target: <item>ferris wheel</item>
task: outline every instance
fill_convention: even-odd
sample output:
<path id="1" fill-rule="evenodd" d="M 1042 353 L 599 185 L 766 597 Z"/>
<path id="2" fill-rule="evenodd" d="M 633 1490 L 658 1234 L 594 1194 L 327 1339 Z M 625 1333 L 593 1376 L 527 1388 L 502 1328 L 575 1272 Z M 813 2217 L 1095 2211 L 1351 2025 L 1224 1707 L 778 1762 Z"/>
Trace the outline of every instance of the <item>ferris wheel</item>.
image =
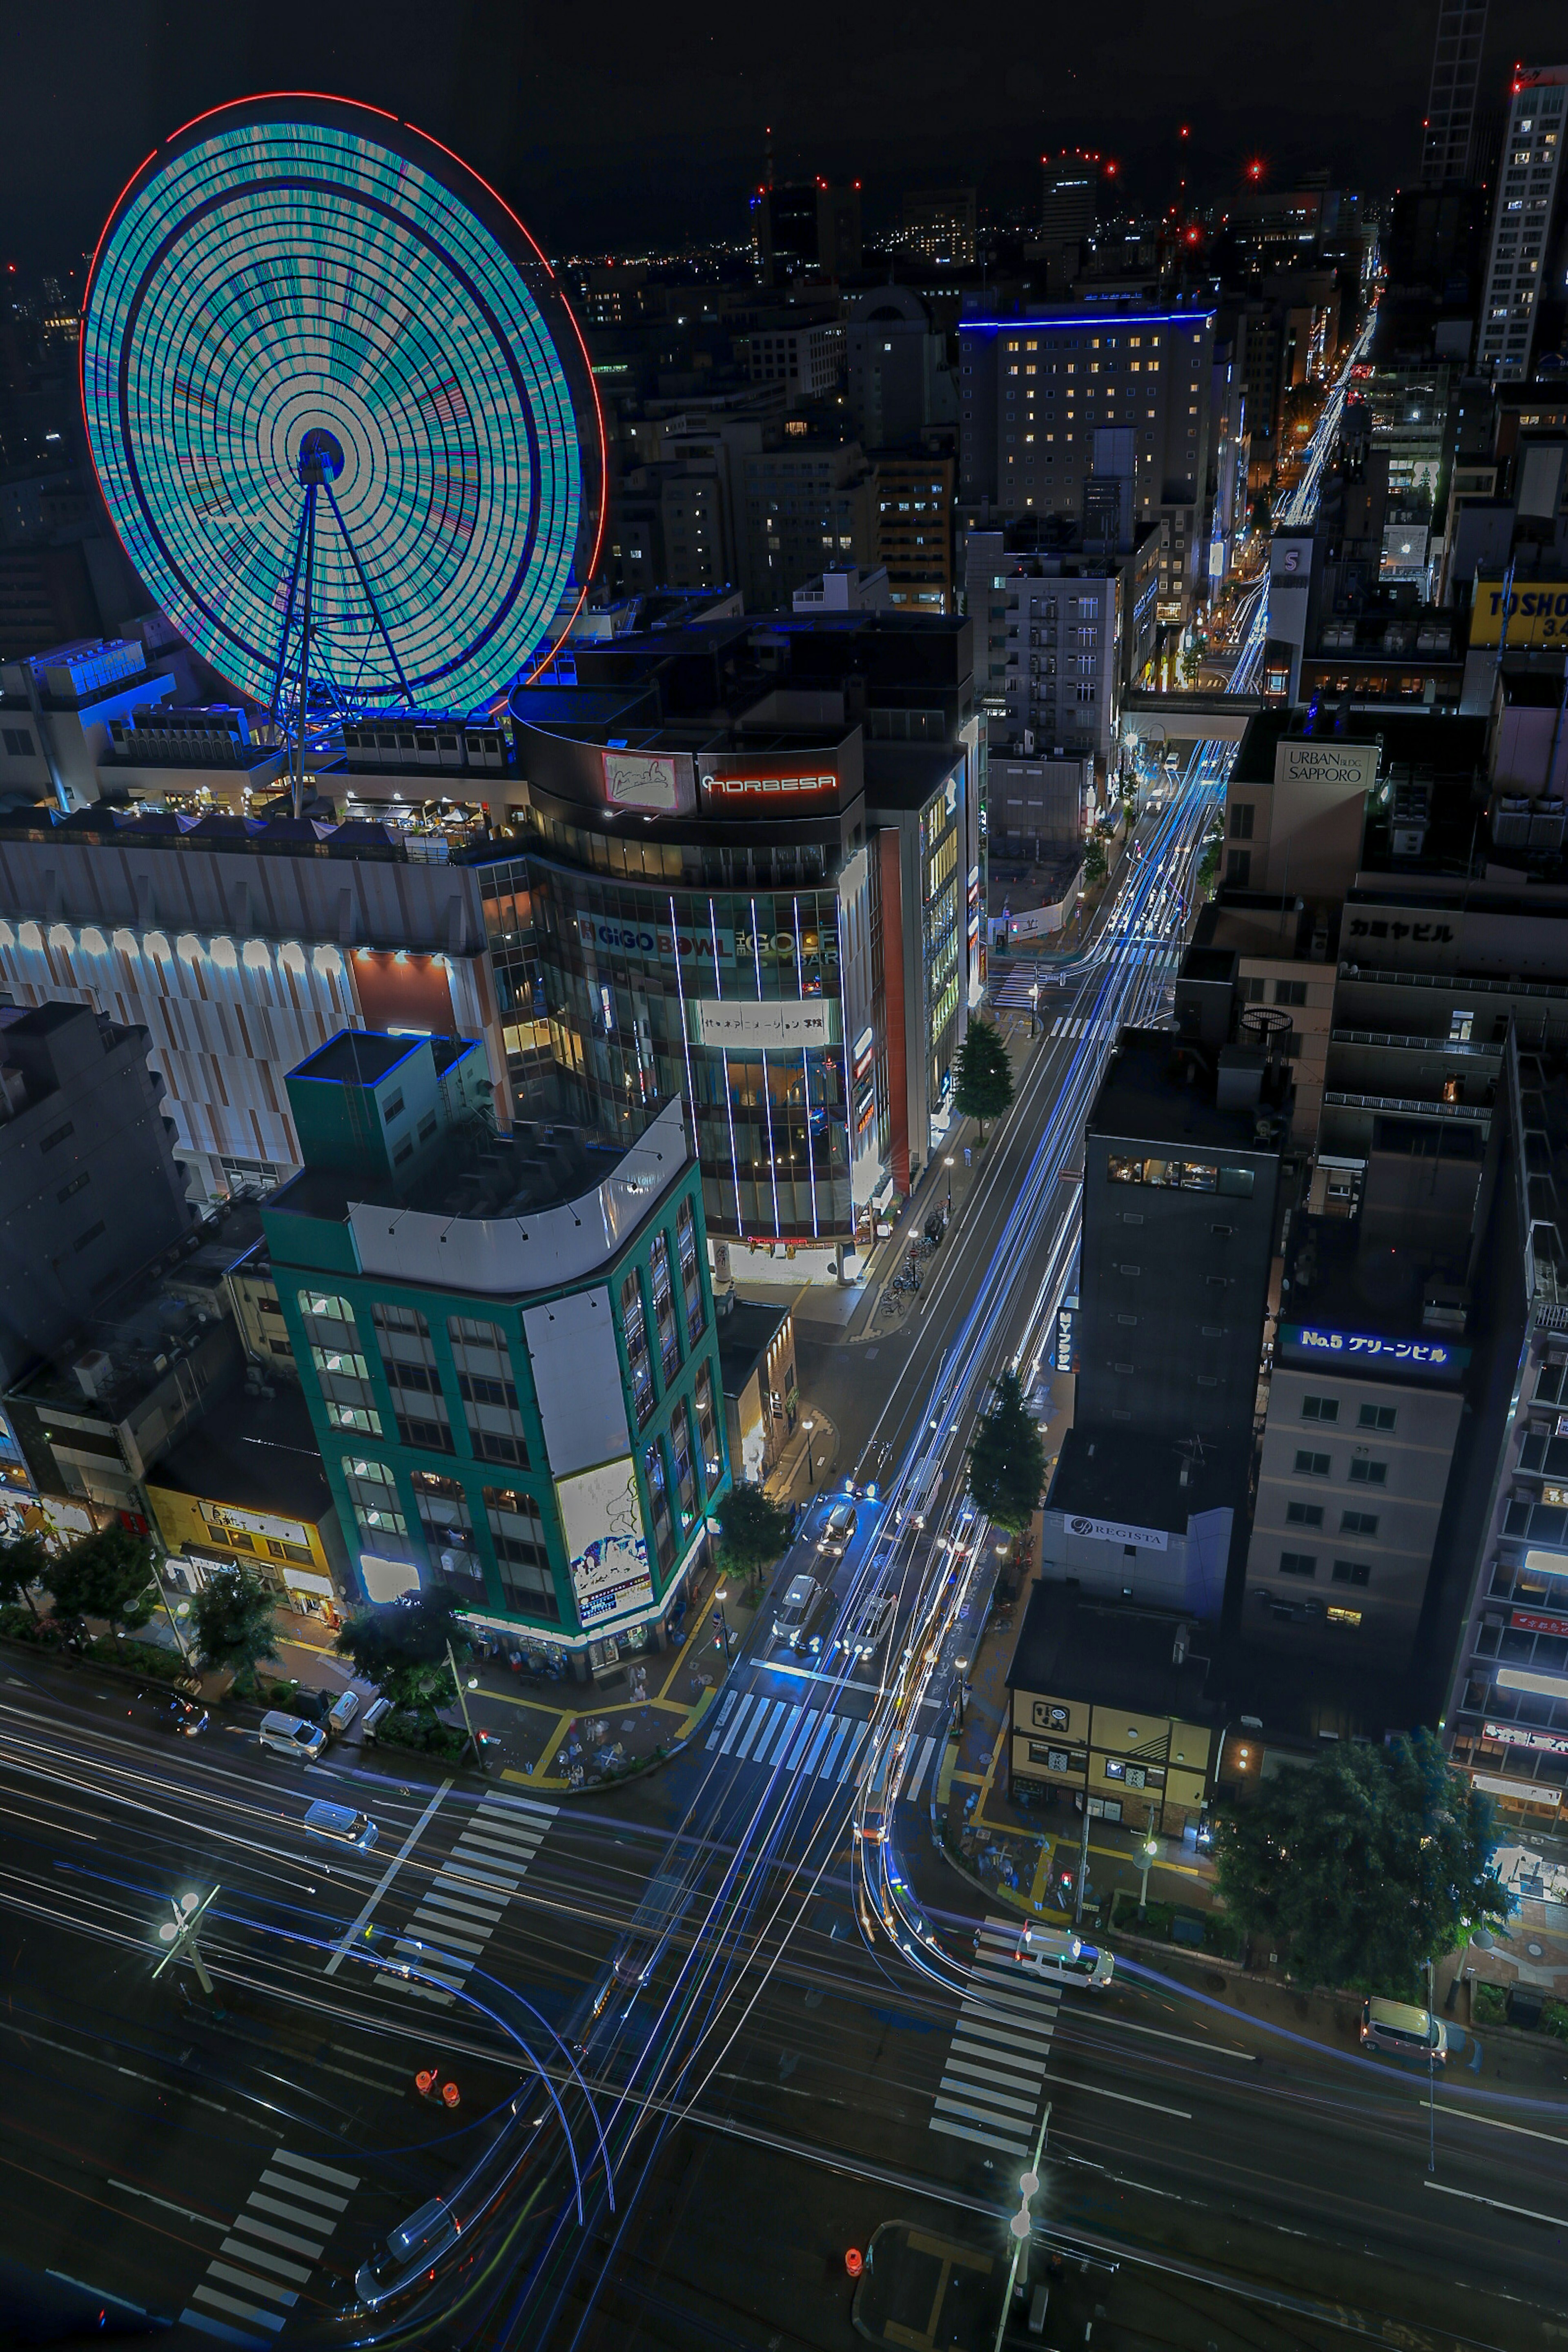
<path id="1" fill-rule="evenodd" d="M 472 710 L 545 660 L 592 576 L 604 525 L 605 425 L 581 332 L 543 257 L 500 198 L 446 149 L 382 111 L 319 97 L 289 96 L 223 108 L 187 125 L 142 165 L 117 203 L 94 256 L 84 305 L 80 385 L 90 452 L 110 513 L 142 581 L 191 646 L 302 749 L 306 737 L 355 709 L 390 704 Z"/>

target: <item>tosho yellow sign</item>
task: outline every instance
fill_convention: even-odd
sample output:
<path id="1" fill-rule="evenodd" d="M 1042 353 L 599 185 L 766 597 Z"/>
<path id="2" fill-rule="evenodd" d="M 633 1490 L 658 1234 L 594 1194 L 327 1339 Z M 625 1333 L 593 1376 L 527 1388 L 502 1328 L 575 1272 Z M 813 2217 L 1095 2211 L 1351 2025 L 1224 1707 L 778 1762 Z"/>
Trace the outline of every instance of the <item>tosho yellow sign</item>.
<path id="1" fill-rule="evenodd" d="M 1504 582 L 1477 578 L 1473 601 L 1470 636 L 1471 646 L 1493 647 L 1505 641 L 1507 649 L 1568 645 L 1568 581 L 1516 581 L 1507 606 L 1507 635 L 1503 641 Z"/>

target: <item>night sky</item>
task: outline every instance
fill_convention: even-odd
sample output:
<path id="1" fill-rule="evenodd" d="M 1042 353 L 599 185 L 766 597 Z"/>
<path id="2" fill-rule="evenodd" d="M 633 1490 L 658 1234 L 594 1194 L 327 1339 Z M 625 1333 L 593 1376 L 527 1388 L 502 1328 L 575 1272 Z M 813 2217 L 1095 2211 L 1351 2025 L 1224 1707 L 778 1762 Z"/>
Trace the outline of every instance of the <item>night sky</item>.
<path id="1" fill-rule="evenodd" d="M 1163 205 L 1175 193 L 1178 124 L 1191 123 L 1189 184 L 1198 199 L 1224 200 L 1255 152 L 1277 182 L 1314 164 L 1379 195 L 1414 176 L 1436 0 L 1307 0 L 1292 8 L 1244 0 L 1128 0 L 1110 10 L 1028 8 L 1013 0 L 802 0 L 785 9 L 698 5 L 536 8 L 507 0 L 184 0 L 138 6 L 135 0 L 0 0 L 7 102 L 0 158 L 0 238 L 23 268 L 79 266 L 121 185 L 162 138 L 201 109 L 262 89 L 314 88 L 387 106 L 447 142 L 498 184 L 553 252 L 745 233 L 745 192 L 761 175 L 763 123 L 773 122 L 778 174 L 820 171 L 865 182 L 867 229 L 896 222 L 903 187 L 973 179 L 994 209 L 1028 201 L 1042 151 L 1073 141 L 1119 157 L 1133 200 Z M 1483 86 L 1497 105 L 1514 58 L 1553 64 L 1568 57 L 1564 0 L 1493 0 Z"/>

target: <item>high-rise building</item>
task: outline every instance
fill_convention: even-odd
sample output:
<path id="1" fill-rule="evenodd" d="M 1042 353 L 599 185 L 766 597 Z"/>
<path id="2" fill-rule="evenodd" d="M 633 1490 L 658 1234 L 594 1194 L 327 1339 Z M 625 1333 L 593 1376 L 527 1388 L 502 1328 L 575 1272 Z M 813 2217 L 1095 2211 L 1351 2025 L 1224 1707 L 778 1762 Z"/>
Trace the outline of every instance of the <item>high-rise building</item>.
<path id="1" fill-rule="evenodd" d="M 797 274 L 837 278 L 861 265 L 861 208 L 859 183 L 836 189 L 821 177 L 809 183 L 766 185 L 752 197 L 754 242 L 764 283 L 777 286 Z"/>
<path id="2" fill-rule="evenodd" d="M 888 575 L 889 602 L 892 609 L 942 614 L 952 612 L 952 521 L 955 467 L 952 458 L 888 454 L 877 457 L 878 556 Z"/>
<path id="3" fill-rule="evenodd" d="M 1200 306 L 1161 309 L 1106 303 L 1031 317 L 967 319 L 961 322 L 960 505 L 969 520 L 1054 515 L 1078 521 L 1095 467 L 1096 436 L 1104 428 L 1123 427 L 1132 435 L 1132 521 L 1135 540 L 1152 523 L 1166 526 L 1160 617 L 1188 618 L 1206 582 L 1209 484 L 1215 472 L 1213 383 L 1215 312 Z"/>
<path id="4" fill-rule="evenodd" d="M 1562 164 L 1568 99 L 1568 66 L 1517 69 L 1512 76 L 1476 352 L 1477 370 L 1499 379 L 1517 379 L 1530 374 L 1532 360 L 1562 329 L 1564 305 L 1561 241 L 1568 189 Z"/>
<path id="5" fill-rule="evenodd" d="M 849 301 L 846 329 L 847 409 L 851 428 L 868 450 L 923 449 L 930 427 L 952 427 L 958 412 L 956 380 L 949 360 L 947 336 L 937 331 L 925 303 L 908 288 L 884 286 Z"/>
<path id="6" fill-rule="evenodd" d="M 172 1124 L 162 1113 L 163 1081 L 148 1069 L 149 1032 L 97 1018 L 87 1006 L 54 1002 L 29 1011 L 0 1006 L 0 1377 L 10 1381 L 39 1357 L 52 1355 L 150 1260 L 185 1238 L 194 1217 L 172 1153 Z"/>
<path id="7" fill-rule="evenodd" d="M 852 563 L 868 571 L 877 562 L 878 525 L 875 475 L 858 445 L 804 435 L 742 458 L 745 506 L 742 578 L 750 609 L 766 611 L 786 604 L 795 589 L 833 564 Z"/>
<path id="8" fill-rule="evenodd" d="M 317 1051 L 287 1081 L 306 1167 L 262 1212 L 273 1268 L 321 1454 L 364 1598 L 386 1601 L 418 1587 L 445 1587 L 472 1622 L 557 1654 L 580 1676 L 662 1640 L 662 1630 L 707 1542 L 707 1515 L 727 1486 L 721 1381 L 700 1185 L 678 1101 L 667 1105 L 627 1150 L 594 1149 L 563 1133 L 494 1134 L 481 1054 L 473 1043 L 345 1031 Z"/>
<path id="9" fill-rule="evenodd" d="M 973 268 L 976 257 L 976 190 L 972 186 L 925 191 L 905 194 L 901 205 L 905 247 L 937 267 Z"/>
<path id="10" fill-rule="evenodd" d="M 1423 129 L 1421 183 L 1430 189 L 1467 182 L 1471 175 L 1473 130 L 1489 0 L 1439 0 L 1428 100 Z"/>

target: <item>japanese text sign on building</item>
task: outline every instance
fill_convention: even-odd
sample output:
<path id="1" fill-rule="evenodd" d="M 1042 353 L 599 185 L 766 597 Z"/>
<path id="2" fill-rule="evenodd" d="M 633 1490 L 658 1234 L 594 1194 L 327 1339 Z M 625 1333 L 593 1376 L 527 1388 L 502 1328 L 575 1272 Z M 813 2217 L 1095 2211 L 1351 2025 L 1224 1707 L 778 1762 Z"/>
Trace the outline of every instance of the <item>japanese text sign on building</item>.
<path id="1" fill-rule="evenodd" d="M 1352 915 L 1348 922 L 1348 934 L 1352 939 L 1368 941 L 1386 941 L 1402 942 L 1407 940 L 1419 944 L 1450 944 L 1454 939 L 1453 928 L 1447 922 L 1415 921 Z"/>
<path id="2" fill-rule="evenodd" d="M 741 1050 L 778 1050 L 824 1047 L 837 1043 L 838 1004 L 837 998 L 700 1001 L 697 1006 L 700 1042 L 704 1045 Z"/>
<path id="3" fill-rule="evenodd" d="M 1281 1351 L 1315 1360 L 1331 1358 L 1351 1369 L 1358 1365 L 1375 1365 L 1380 1369 L 1426 1374 L 1455 1374 L 1469 1362 L 1469 1349 L 1451 1343 L 1419 1338 L 1389 1338 L 1322 1327 L 1281 1323 L 1279 1335 Z"/>

